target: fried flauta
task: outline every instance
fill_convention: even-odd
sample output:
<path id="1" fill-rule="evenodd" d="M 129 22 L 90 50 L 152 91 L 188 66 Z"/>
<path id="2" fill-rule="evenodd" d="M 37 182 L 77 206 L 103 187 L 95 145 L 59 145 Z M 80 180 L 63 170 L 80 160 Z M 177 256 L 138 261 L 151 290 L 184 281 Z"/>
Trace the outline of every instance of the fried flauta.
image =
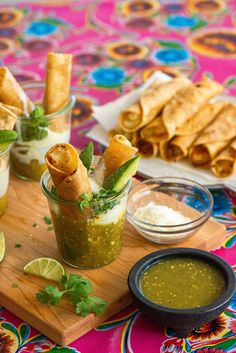
<path id="1" fill-rule="evenodd" d="M 159 149 L 159 145 L 158 144 L 147 141 L 148 140 L 139 139 L 137 143 L 137 147 L 141 156 L 145 158 L 149 158 L 156 157 L 158 154 Z"/>
<path id="2" fill-rule="evenodd" d="M 228 104 L 220 113 L 216 118 L 211 125 L 208 126 L 197 139 L 194 144 L 190 151 L 190 158 L 192 163 L 197 166 L 204 166 L 210 164 L 213 159 L 225 148 L 236 135 L 236 108 L 233 104 Z"/>
<path id="3" fill-rule="evenodd" d="M 105 167 L 105 176 L 108 176 L 115 170 L 134 156 L 138 151 L 138 149 L 132 146 L 128 139 L 122 135 L 115 135 L 110 141 L 108 146 L 105 151 L 102 157 Z"/>
<path id="4" fill-rule="evenodd" d="M 76 150 L 72 145 L 63 143 L 65 144 L 57 144 L 48 151 L 46 155 L 46 163 L 56 189 L 59 196 L 66 200 L 74 201 L 78 200 L 81 194 L 85 193 L 92 194 L 88 176 L 87 171 L 80 159 L 78 154 Z"/>
<path id="5" fill-rule="evenodd" d="M 72 63 L 72 55 L 68 54 L 54 53 L 49 53 L 47 57 L 46 79 L 46 83 L 44 101 L 44 105 L 45 113 L 48 114 L 54 113 L 60 110 L 68 103 L 70 94 L 71 71 Z"/>
<path id="6" fill-rule="evenodd" d="M 29 116 L 34 107 L 33 103 L 30 100 L 17 82 L 14 77 L 8 69 L 8 68 L 4 67 L 0 67 L 0 100 L 3 104 L 11 106 L 17 108 L 20 112 L 20 114 L 24 114 L 28 116 Z"/>
<path id="7" fill-rule="evenodd" d="M 223 86 L 216 82 L 204 76 L 198 83 L 189 85 L 177 92 L 173 99 L 164 107 L 161 117 L 161 123 L 158 124 L 161 126 L 160 132 L 155 130 L 155 142 L 164 141 L 170 140 L 175 134 L 177 128 L 181 127 L 185 122 L 189 119 L 203 106 L 213 97 L 219 93 L 223 90 Z"/>
<path id="8" fill-rule="evenodd" d="M 1 103 L 0 104 L 0 130 L 11 130 L 13 129 L 17 119 L 17 115 L 7 108 L 8 107 Z"/>
<path id="9" fill-rule="evenodd" d="M 220 153 L 212 162 L 211 167 L 212 172 L 218 177 L 228 177 L 232 175 L 233 175 L 236 170 L 236 139 L 234 139 L 227 148 Z"/>
<path id="10" fill-rule="evenodd" d="M 131 106 L 120 113 L 119 120 L 119 124 L 122 130 L 129 132 L 134 132 L 142 127 L 147 124 L 156 117 L 156 116 L 170 99 L 174 96 L 177 91 L 186 86 L 190 84 L 190 81 L 185 77 L 181 76 L 170 80 L 172 81 L 160 83 L 160 81 L 156 82 L 142 93 L 138 102 L 135 103 Z"/>
<path id="11" fill-rule="evenodd" d="M 169 141 L 161 143 L 160 152 L 162 158 L 169 161 L 177 161 L 187 157 L 189 150 L 204 128 L 212 122 L 220 112 L 227 104 L 219 101 L 214 104 L 209 103 L 198 111 L 195 115 L 186 122 L 183 127 L 176 131 L 176 133 L 180 133 L 180 136 L 175 136 Z"/>
<path id="12" fill-rule="evenodd" d="M 140 135 L 142 139 L 149 141 L 153 143 L 158 143 L 158 141 L 163 140 L 166 135 L 166 131 L 165 127 L 161 118 L 161 116 L 158 116 L 152 121 L 140 130 Z M 163 135 L 163 139 L 161 138 Z"/>
<path id="13" fill-rule="evenodd" d="M 122 130 L 119 126 L 118 126 L 114 128 L 108 131 L 108 137 L 111 138 L 118 134 L 121 135 L 125 136 L 133 146 L 136 146 L 139 136 L 139 135 L 138 131 L 134 132 L 126 132 Z"/>

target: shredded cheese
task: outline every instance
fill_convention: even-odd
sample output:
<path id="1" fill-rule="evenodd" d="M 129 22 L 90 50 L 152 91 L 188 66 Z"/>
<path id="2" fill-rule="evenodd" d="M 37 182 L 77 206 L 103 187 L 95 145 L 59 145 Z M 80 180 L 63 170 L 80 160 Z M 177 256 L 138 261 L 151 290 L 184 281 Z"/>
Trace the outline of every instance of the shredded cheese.
<path id="1" fill-rule="evenodd" d="M 177 211 L 169 207 L 161 205 L 153 204 L 155 203 L 151 202 L 150 203 L 143 207 L 138 207 L 134 213 L 134 217 L 139 220 L 142 221 L 149 223 L 153 225 L 169 226 L 170 225 L 179 225 L 187 223 L 191 221 L 191 219 L 187 217 L 186 217 L 179 211 Z"/>

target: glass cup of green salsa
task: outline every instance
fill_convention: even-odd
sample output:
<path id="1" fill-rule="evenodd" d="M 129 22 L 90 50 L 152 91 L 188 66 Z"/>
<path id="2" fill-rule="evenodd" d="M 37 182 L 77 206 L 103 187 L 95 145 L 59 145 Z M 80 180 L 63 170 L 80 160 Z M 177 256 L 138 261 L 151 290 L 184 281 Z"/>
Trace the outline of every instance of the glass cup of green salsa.
<path id="1" fill-rule="evenodd" d="M 42 116 L 47 123 L 36 126 L 28 117 L 24 116 L 17 120 L 16 126 L 16 130 L 18 134 L 18 138 L 11 148 L 11 165 L 15 175 L 22 179 L 29 180 L 39 180 L 46 169 L 46 165 L 44 160 L 46 152 L 54 145 L 57 143 L 68 143 L 70 138 L 71 120 L 71 113 L 75 102 L 75 98 L 72 94 L 67 104 L 60 110 L 54 113 Z M 43 101 L 45 83 L 40 81 L 26 83 L 20 85 L 34 104 L 40 106 Z"/>
<path id="2" fill-rule="evenodd" d="M 41 187 L 48 200 L 48 203 L 52 219 L 58 247 L 60 255 L 66 264 L 79 268 L 97 268 L 109 264 L 117 258 L 120 252 L 122 244 L 122 236 L 124 225 L 126 210 L 127 198 L 131 183 L 130 180 L 121 191 L 114 196 L 95 202 L 90 202 L 89 207 L 82 209 L 79 207 L 78 202 L 69 201 L 62 199 L 56 195 L 49 172 L 47 170 L 41 178 Z"/>
<path id="3" fill-rule="evenodd" d="M 5 212 L 7 208 L 7 202 L 9 179 L 9 156 L 10 146 L 9 146 L 1 152 L 0 153 L 0 216 L 2 216 Z"/>

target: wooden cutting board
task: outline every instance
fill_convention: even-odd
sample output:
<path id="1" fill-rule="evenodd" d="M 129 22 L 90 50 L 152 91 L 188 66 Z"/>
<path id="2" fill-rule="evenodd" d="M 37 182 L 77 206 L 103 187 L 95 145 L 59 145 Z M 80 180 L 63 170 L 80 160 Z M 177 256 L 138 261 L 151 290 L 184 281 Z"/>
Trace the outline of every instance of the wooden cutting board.
<path id="1" fill-rule="evenodd" d="M 38 257 L 47 256 L 60 260 L 53 231 L 48 231 L 43 219 L 45 215 L 49 216 L 49 212 L 46 199 L 42 193 L 38 182 L 25 182 L 11 176 L 9 192 L 9 206 L 7 211 L 0 219 L 0 231 L 4 232 L 6 239 L 6 255 L 0 266 L 0 304 L 9 310 L 60 345 L 67 345 L 131 303 L 131 298 L 128 291 L 127 280 L 128 272 L 136 261 L 145 255 L 165 247 L 150 242 L 141 237 L 127 221 L 125 227 L 122 250 L 118 259 L 111 264 L 99 269 L 91 270 L 77 270 L 65 265 L 66 272 L 80 273 L 89 278 L 93 283 L 94 293 L 108 301 L 109 305 L 105 315 L 96 317 L 92 314 L 84 318 L 77 316 L 72 305 L 65 300 L 58 306 L 49 306 L 39 303 L 35 297 L 38 290 L 51 282 L 37 277 L 23 274 L 23 266 L 28 262 Z M 225 227 L 219 223 L 209 220 L 198 233 L 188 240 L 175 245 L 179 247 L 191 247 L 209 250 L 218 246 L 225 239 Z M 33 227 L 34 223 L 40 224 L 37 228 Z M 22 247 L 14 247 L 18 242 Z"/>

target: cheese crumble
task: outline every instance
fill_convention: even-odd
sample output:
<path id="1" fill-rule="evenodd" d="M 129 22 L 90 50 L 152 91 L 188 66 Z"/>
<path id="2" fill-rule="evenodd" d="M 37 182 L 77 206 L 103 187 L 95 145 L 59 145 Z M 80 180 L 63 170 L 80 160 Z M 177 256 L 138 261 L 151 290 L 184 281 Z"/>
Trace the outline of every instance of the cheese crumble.
<path id="1" fill-rule="evenodd" d="M 150 203 L 143 207 L 138 207 L 134 213 L 134 217 L 139 220 L 154 225 L 168 226 L 184 224 L 192 221 L 190 218 L 186 217 L 180 212 L 166 206 L 160 205 L 156 205 L 155 203 L 151 202 Z"/>

